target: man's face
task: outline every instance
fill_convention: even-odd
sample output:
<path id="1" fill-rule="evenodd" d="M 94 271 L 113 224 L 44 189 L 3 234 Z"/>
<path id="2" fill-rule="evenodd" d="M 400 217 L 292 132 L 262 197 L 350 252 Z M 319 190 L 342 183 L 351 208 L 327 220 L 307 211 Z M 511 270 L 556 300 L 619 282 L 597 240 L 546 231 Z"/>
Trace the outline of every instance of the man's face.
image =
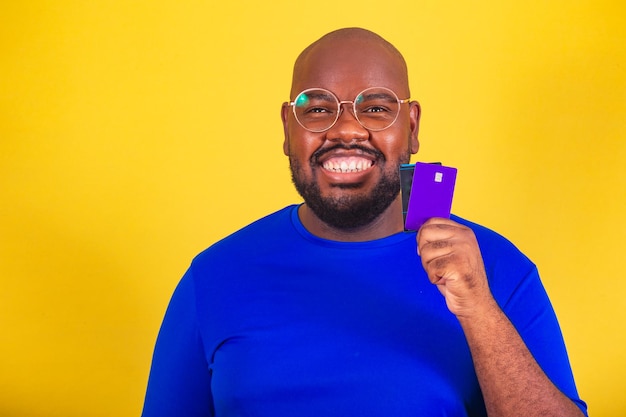
<path id="1" fill-rule="evenodd" d="M 284 105 L 282 111 L 285 134 L 284 152 L 289 157 L 293 182 L 309 208 L 325 223 L 339 229 L 353 229 L 367 225 L 383 213 L 397 197 L 400 189 L 398 169 L 399 164 L 409 162 L 410 155 L 418 150 L 417 134 L 419 121 L 419 105 L 414 102 L 410 104 L 402 104 L 398 118 L 390 127 L 381 131 L 368 131 L 355 118 L 350 104 L 343 105 L 343 111 L 336 123 L 327 131 L 316 133 L 307 131 L 295 120 L 291 107 Z M 369 87 L 386 87 L 395 92 L 401 100 L 408 98 L 408 88 L 402 65 L 397 56 L 377 44 L 348 40 L 327 45 L 321 45 L 310 53 L 297 68 L 292 89 L 292 99 L 302 90 L 310 88 L 323 88 L 332 92 L 341 100 L 354 100 L 357 94 Z"/>

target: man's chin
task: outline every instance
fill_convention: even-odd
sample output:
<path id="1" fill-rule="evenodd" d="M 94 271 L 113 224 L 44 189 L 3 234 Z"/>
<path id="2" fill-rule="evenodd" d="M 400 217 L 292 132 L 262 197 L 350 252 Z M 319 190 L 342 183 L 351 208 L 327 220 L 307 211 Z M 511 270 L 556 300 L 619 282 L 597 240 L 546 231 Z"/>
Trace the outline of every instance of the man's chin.
<path id="1" fill-rule="evenodd" d="M 322 196 L 315 191 L 316 186 L 308 187 L 304 190 L 299 187 L 297 187 L 305 202 L 314 214 L 323 222 L 336 229 L 349 230 L 361 228 L 375 221 L 385 211 L 398 195 L 398 191 L 394 192 L 391 188 L 383 189 L 379 189 L 369 194 L 347 192 L 339 196 L 332 197 Z"/>
<path id="2" fill-rule="evenodd" d="M 307 205 L 316 216 L 322 221 L 333 228 L 341 230 L 351 230 L 358 229 L 367 225 L 373 221 L 378 216 L 373 216 L 371 212 L 362 213 L 362 211 L 346 205 L 341 207 L 323 206 L 323 207 L 304 201 Z"/>
<path id="3" fill-rule="evenodd" d="M 363 187 L 363 183 L 338 183 L 340 184 L 335 184 L 331 187 L 336 188 L 343 190 L 355 190 L 359 189 Z"/>

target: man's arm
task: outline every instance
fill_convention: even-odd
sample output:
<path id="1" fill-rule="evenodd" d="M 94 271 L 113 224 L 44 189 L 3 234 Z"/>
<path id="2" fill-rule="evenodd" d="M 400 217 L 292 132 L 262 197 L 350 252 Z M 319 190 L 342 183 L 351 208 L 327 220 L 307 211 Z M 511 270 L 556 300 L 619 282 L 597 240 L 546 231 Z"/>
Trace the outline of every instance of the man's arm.
<path id="1" fill-rule="evenodd" d="M 498 305 L 491 293 L 478 244 L 472 230 L 451 220 L 445 219 L 431 219 L 423 225 L 417 236 L 418 252 L 431 282 L 436 285 L 442 293 L 451 312 L 457 316 L 466 336 L 489 416 L 582 416 L 580 409 L 552 383 L 538 364 L 515 328 Z"/>

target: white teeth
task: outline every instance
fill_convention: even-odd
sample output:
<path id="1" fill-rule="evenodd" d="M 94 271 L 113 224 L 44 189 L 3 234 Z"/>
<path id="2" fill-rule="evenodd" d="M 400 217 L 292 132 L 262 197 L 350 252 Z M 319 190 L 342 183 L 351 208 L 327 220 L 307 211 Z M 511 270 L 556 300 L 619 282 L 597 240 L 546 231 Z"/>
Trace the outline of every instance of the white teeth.
<path id="1" fill-rule="evenodd" d="M 357 161 L 351 159 L 349 163 L 344 160 L 344 161 L 339 162 L 331 160 L 324 162 L 323 168 L 330 171 L 343 173 L 354 172 L 359 172 L 368 169 L 372 166 L 372 161 L 364 160 L 360 159 Z"/>

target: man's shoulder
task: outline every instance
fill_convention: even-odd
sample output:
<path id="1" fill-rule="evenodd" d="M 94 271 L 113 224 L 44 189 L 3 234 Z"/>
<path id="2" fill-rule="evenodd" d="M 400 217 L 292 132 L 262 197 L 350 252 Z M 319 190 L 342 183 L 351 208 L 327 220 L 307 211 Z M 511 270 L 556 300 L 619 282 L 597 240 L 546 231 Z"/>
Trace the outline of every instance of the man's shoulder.
<path id="1" fill-rule="evenodd" d="M 500 257 L 509 255 L 513 257 L 526 258 L 526 256 L 519 250 L 517 246 L 506 237 L 490 228 L 455 215 L 451 215 L 451 219 L 470 228 L 474 233 L 480 246 L 483 257 L 488 257 L 492 254 Z"/>
<path id="2" fill-rule="evenodd" d="M 268 240 L 280 236 L 285 236 L 293 227 L 291 218 L 293 210 L 296 210 L 297 206 L 290 205 L 256 220 L 214 243 L 196 256 L 195 261 L 198 261 L 208 257 L 219 256 L 234 251 L 240 252 L 244 250 L 249 246 L 257 246 L 267 244 Z"/>

